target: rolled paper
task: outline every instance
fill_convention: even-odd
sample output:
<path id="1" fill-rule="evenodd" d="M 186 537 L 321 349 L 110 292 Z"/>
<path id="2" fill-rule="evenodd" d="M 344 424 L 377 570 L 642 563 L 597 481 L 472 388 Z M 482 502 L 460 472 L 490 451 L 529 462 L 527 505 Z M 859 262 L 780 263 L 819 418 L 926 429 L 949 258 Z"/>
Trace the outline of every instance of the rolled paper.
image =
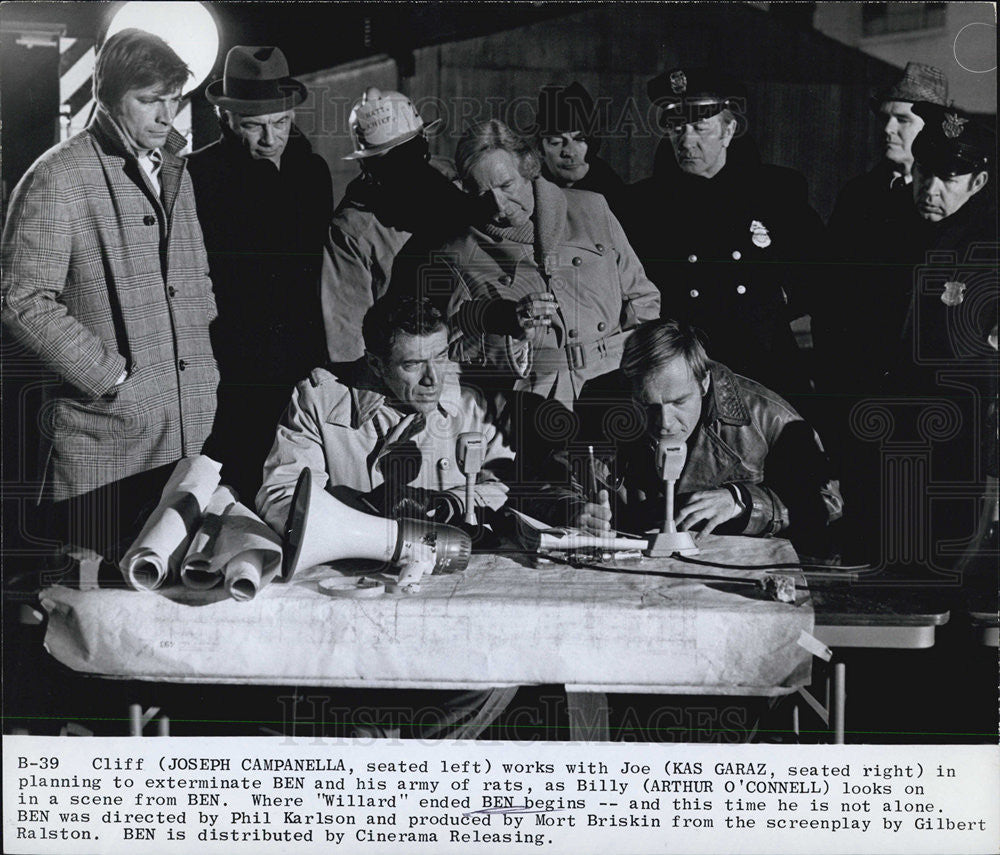
<path id="1" fill-rule="evenodd" d="M 648 539 L 632 537 L 612 531 L 600 535 L 588 533 L 576 528 L 568 527 L 552 527 L 528 515 L 513 509 L 508 509 L 515 521 L 515 530 L 517 538 L 526 549 L 533 551 L 571 551 L 583 549 L 601 549 L 606 551 L 627 550 L 646 550 L 649 545 Z"/>
<path id="2" fill-rule="evenodd" d="M 221 464 L 203 454 L 179 460 L 162 492 L 160 501 L 147 520 L 140 534 L 122 559 L 119 566 L 127 583 L 136 590 L 156 590 L 171 576 L 176 576 L 191 539 L 201 522 L 206 508 L 219 482 Z"/>
<path id="3" fill-rule="evenodd" d="M 243 553 L 233 558 L 225 567 L 225 584 L 228 592 L 236 601 L 248 601 L 254 598 L 261 585 L 263 572 L 262 561 L 263 556 L 260 552 L 252 551 Z"/>
<path id="4" fill-rule="evenodd" d="M 282 556 L 282 545 L 279 536 L 253 512 L 239 502 L 235 502 L 223 514 L 210 565 L 211 572 L 220 574 L 224 579 L 227 591 L 238 601 L 249 601 L 280 572 Z"/>
<path id="5" fill-rule="evenodd" d="M 205 510 L 205 514 L 202 524 L 192 539 L 187 552 L 181 564 L 180 579 L 185 586 L 197 590 L 206 590 L 216 586 L 222 581 L 222 572 L 212 571 L 211 558 L 224 513 L 238 499 L 232 489 L 222 484 L 215 491 Z"/>

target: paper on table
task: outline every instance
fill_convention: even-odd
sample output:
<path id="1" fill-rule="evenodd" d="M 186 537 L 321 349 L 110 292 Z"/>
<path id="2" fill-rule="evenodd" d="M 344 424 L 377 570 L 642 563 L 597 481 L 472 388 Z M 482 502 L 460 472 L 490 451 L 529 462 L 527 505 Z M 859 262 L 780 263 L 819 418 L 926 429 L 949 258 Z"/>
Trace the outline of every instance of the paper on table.
<path id="1" fill-rule="evenodd" d="M 318 590 L 318 581 L 337 573 L 329 567 L 309 568 L 291 584 L 276 584 L 252 601 L 237 603 L 218 590 L 207 593 L 176 586 L 155 597 L 137 597 L 130 591 L 47 588 L 39 597 L 48 615 L 45 648 L 65 666 L 88 673 L 176 682 L 230 682 L 283 685 L 442 688 L 520 684 L 600 686 L 589 691 L 643 691 L 759 695 L 783 694 L 809 682 L 811 655 L 798 640 L 815 629 L 812 604 L 792 605 L 773 601 L 742 581 L 759 578 L 764 572 L 717 569 L 714 574 L 732 578 L 736 584 L 687 578 L 690 566 L 669 558 L 644 558 L 634 573 L 601 572 L 548 563 L 527 567 L 523 556 L 477 553 L 465 573 L 425 576 L 414 596 L 334 599 Z M 702 557 L 718 563 L 752 565 L 795 562 L 798 558 L 788 542 L 777 538 L 723 537 L 712 534 L 701 540 Z"/>
<path id="2" fill-rule="evenodd" d="M 518 536 L 525 547 L 532 550 L 564 551 L 569 550 L 596 548 L 610 550 L 643 550 L 648 548 L 648 540 L 626 536 L 611 531 L 606 535 L 596 535 L 587 533 L 580 529 L 571 527 L 552 527 L 524 513 L 508 508 L 509 512 L 514 515 Z"/>
<path id="3" fill-rule="evenodd" d="M 221 526 L 215 542 L 215 549 L 211 561 L 210 570 L 223 576 L 227 590 L 233 598 L 239 601 L 252 600 L 261 588 L 268 584 L 279 571 L 282 559 L 282 544 L 276 533 L 254 513 L 237 501 L 227 509 L 221 520 Z"/>
<path id="4" fill-rule="evenodd" d="M 221 571 L 212 572 L 211 560 L 221 526 L 223 515 L 229 507 L 237 501 L 237 497 L 231 488 L 221 484 L 216 489 L 206 508 L 202 524 L 192 539 L 180 569 L 180 579 L 187 587 L 197 590 L 208 590 L 223 581 Z"/>
<path id="5" fill-rule="evenodd" d="M 170 575 L 176 575 L 190 539 L 200 523 L 206 507 L 219 483 L 221 464 L 204 455 L 182 458 L 176 465 L 162 492 L 160 501 L 147 520 L 138 537 L 122 559 L 119 566 L 127 583 L 137 590 L 157 590 Z"/>

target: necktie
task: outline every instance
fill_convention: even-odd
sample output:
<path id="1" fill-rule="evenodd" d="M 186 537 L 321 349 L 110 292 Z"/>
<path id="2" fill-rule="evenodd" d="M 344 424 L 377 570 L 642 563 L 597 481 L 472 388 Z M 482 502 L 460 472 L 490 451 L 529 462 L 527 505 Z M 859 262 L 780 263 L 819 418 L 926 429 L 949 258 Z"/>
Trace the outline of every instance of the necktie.
<path id="1" fill-rule="evenodd" d="M 154 149 L 149 152 L 149 158 L 151 165 L 151 176 L 154 181 L 154 186 L 160 196 L 162 196 L 162 189 L 161 170 L 163 163 L 162 153 L 158 149 Z"/>
<path id="2" fill-rule="evenodd" d="M 907 186 L 904 176 L 897 174 L 891 179 L 890 186 L 890 192 L 902 192 Z"/>

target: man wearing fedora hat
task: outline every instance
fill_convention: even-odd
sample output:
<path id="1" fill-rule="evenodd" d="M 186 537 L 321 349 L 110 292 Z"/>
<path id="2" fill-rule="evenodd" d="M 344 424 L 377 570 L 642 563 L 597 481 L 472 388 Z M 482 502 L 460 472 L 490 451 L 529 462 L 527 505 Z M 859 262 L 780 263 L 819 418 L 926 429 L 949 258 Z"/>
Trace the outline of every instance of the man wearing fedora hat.
<path id="1" fill-rule="evenodd" d="M 656 109 L 669 153 L 658 158 L 653 176 L 630 188 L 629 214 L 626 228 L 649 276 L 661 291 L 663 313 L 701 329 L 713 353 L 737 372 L 756 379 L 787 397 L 808 387 L 790 322 L 794 318 L 788 302 L 801 291 L 804 267 L 816 254 L 822 230 L 821 220 L 809 204 L 805 177 L 791 169 L 761 163 L 755 147 L 745 141 L 747 88 L 710 68 L 673 68 L 650 80 L 646 90 Z"/>
<path id="2" fill-rule="evenodd" d="M 539 89 L 535 122 L 538 146 L 542 161 L 542 177 L 561 187 L 596 192 L 604 196 L 613 211 L 620 217 L 625 186 L 622 180 L 603 159 L 597 156 L 600 140 L 601 123 L 594 101 L 582 85 L 575 81 L 567 86 L 547 85 Z"/>
<path id="3" fill-rule="evenodd" d="M 888 306 L 891 271 L 904 262 L 904 244 L 900 240 L 900 231 L 905 232 L 913 217 L 912 178 L 913 157 L 912 144 L 925 122 L 915 109 L 920 104 L 945 105 L 948 92 L 947 80 L 938 68 L 910 61 L 897 82 L 874 93 L 868 102 L 882 129 L 883 143 L 880 161 L 872 170 L 849 181 L 841 191 L 828 224 L 826 240 L 831 273 L 823 288 L 817 289 L 811 306 L 818 371 L 817 382 L 831 392 L 846 384 L 852 392 L 880 382 L 880 376 L 871 369 L 883 369 L 885 353 L 860 352 L 851 344 L 862 339 L 878 351 L 896 344 L 883 334 L 886 324 L 897 329 L 909 297 L 908 283 L 901 280 Z M 880 312 L 858 312 L 858 307 L 878 293 Z"/>
<path id="4" fill-rule="evenodd" d="M 369 86 L 353 108 L 348 121 L 354 150 L 343 159 L 357 162 L 362 173 L 348 185 L 331 223 L 323 264 L 321 291 L 328 357 L 334 363 L 350 363 L 363 356 L 362 321 L 367 310 L 390 290 L 428 297 L 442 309 L 450 294 L 434 292 L 434 282 L 421 283 L 420 271 L 430 252 L 472 219 L 472 201 L 454 183 L 454 166 L 448 161 L 430 157 L 427 137 L 440 123 L 440 119 L 425 124 L 411 100 L 401 93 Z"/>
<path id="5" fill-rule="evenodd" d="M 188 156 L 219 312 L 211 335 L 221 374 L 218 416 L 207 448 L 223 465 L 222 478 L 244 496 L 253 497 L 260 485 L 263 462 L 272 442 L 275 427 L 295 384 L 323 361 L 323 333 L 320 317 L 319 282 L 323 245 L 333 206 L 330 171 L 294 124 L 294 109 L 308 97 L 305 85 L 291 77 L 283 51 L 273 46 L 234 46 L 228 53 L 222 78 L 208 85 L 205 96 L 217 108 L 222 138 Z"/>

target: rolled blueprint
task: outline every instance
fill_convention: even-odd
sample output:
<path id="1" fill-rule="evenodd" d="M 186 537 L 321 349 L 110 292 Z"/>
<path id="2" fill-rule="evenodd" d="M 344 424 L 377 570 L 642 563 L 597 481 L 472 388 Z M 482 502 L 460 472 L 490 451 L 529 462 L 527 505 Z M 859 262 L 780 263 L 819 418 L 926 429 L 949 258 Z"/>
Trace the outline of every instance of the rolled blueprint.
<path id="1" fill-rule="evenodd" d="M 231 505 L 222 517 L 221 523 L 210 565 L 213 572 L 222 573 L 227 591 L 237 601 L 247 601 L 253 599 L 261 588 L 268 584 L 280 570 L 282 558 L 282 543 L 277 534 L 255 514 L 239 502 Z"/>
<path id="2" fill-rule="evenodd" d="M 222 518 L 227 509 L 238 500 L 231 488 L 221 484 L 215 491 L 206 508 L 202 524 L 192 539 L 180 568 L 180 579 L 185 586 L 197 590 L 207 590 L 222 582 L 222 574 L 218 570 L 213 572 L 211 565 L 211 558 L 215 548 L 218 534 L 221 529 Z"/>
<path id="3" fill-rule="evenodd" d="M 176 576 L 190 540 L 200 525 L 206 508 L 219 483 L 221 464 L 204 455 L 182 458 L 176 465 L 162 492 L 160 501 L 147 520 L 138 537 L 122 559 L 119 566 L 127 583 L 137 590 L 157 590 L 171 576 Z"/>

